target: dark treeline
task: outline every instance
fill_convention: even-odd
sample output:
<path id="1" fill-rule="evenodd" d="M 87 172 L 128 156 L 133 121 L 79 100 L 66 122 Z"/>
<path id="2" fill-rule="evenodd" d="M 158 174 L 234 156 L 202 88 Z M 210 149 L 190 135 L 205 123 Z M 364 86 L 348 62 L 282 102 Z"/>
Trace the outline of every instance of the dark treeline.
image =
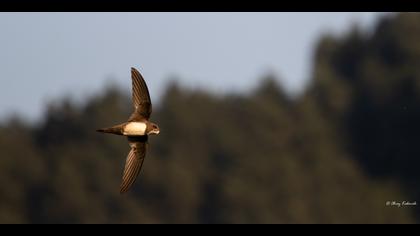
<path id="1" fill-rule="evenodd" d="M 420 206 L 386 206 L 387 201 L 415 201 L 420 199 L 420 147 L 420 19 L 420 14 L 408 13 L 382 18 L 368 36 L 356 27 L 341 37 L 326 35 L 320 39 L 315 51 L 312 80 L 305 93 L 293 100 L 288 98 L 275 78 L 266 77 L 250 94 L 217 96 L 203 91 L 188 90 L 175 83 L 169 84 L 160 104 L 155 104 L 152 119 L 160 125 L 161 134 L 150 138 L 150 148 L 141 173 L 131 192 L 122 196 L 118 192 L 125 158 L 129 150 L 128 142 L 122 137 L 96 133 L 94 129 L 115 124 L 127 119 L 132 110 L 130 94 L 118 88 L 108 87 L 103 93 L 91 97 L 84 105 L 76 105 L 70 98 L 64 98 L 49 105 L 42 123 L 30 126 L 16 117 L 3 122 L 0 127 L 0 223 L 415 223 L 420 221 Z"/>

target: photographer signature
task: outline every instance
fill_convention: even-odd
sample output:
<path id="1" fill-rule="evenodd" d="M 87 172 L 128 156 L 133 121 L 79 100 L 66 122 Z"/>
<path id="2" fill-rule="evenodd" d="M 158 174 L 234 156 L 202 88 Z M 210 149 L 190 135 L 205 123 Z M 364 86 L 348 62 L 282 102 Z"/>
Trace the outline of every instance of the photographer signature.
<path id="1" fill-rule="evenodd" d="M 417 206 L 417 202 L 416 201 L 412 202 L 408 201 L 401 201 L 403 202 L 397 201 L 387 201 L 386 204 L 386 206 L 393 206 L 397 207 L 410 206 Z"/>

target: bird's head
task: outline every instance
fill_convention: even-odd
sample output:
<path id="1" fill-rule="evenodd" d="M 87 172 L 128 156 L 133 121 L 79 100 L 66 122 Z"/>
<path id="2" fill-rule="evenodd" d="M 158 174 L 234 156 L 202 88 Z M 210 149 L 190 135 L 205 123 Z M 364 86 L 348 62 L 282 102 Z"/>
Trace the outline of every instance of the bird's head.
<path id="1" fill-rule="evenodd" d="M 155 124 L 151 122 L 149 122 L 149 124 L 147 126 L 146 133 L 149 135 L 154 134 L 156 135 L 160 133 L 160 129 L 159 129 L 158 125 Z"/>

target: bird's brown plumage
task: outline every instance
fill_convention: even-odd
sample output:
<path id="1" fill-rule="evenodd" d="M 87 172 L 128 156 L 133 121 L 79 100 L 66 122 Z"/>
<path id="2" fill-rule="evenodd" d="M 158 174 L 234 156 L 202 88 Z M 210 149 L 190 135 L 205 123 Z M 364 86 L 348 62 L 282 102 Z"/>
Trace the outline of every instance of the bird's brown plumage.
<path id="1" fill-rule="evenodd" d="M 135 181 L 140 171 L 143 164 L 146 153 L 147 143 L 147 138 L 146 140 L 130 141 L 129 137 L 129 141 L 131 148 L 131 149 L 126 159 L 126 161 L 122 179 L 122 182 L 120 186 L 120 193 L 124 193 L 128 191 L 131 187 Z"/>
<path id="2" fill-rule="evenodd" d="M 157 125 L 149 121 L 152 110 L 152 105 L 147 85 L 145 81 L 139 72 L 135 68 L 131 68 L 132 88 L 132 99 L 134 110 L 127 122 L 108 128 L 99 129 L 96 131 L 127 136 L 129 144 L 131 148 L 127 156 L 123 173 L 122 181 L 120 187 L 120 192 L 125 193 L 131 188 L 140 172 L 146 155 L 146 148 L 148 144 L 147 140 L 149 134 L 159 134 L 159 129 Z M 146 125 L 145 130 L 136 133 L 136 131 L 132 132 L 127 132 L 126 127 L 130 126 L 130 129 L 138 129 L 138 127 L 142 127 L 142 123 Z M 140 124 L 136 124 L 136 122 L 140 122 Z"/>
<path id="3" fill-rule="evenodd" d="M 132 86 L 132 98 L 134 109 L 133 113 L 128 120 L 129 122 L 134 121 L 141 121 L 149 119 L 152 111 L 152 105 L 149 93 L 148 88 L 145 81 L 139 72 L 135 68 L 131 68 Z"/>
<path id="4" fill-rule="evenodd" d="M 147 136 L 144 138 L 139 138 L 129 137 L 129 142 L 131 149 L 127 157 L 126 162 L 124 169 L 122 181 L 120 188 L 120 194 L 128 191 L 135 181 L 141 169 L 146 153 L 147 140 Z M 131 68 L 132 88 L 132 99 L 134 110 L 132 114 L 128 120 L 128 122 L 139 121 L 147 121 L 150 117 L 152 110 L 152 106 L 149 92 L 145 81 L 139 72 L 135 68 Z"/>

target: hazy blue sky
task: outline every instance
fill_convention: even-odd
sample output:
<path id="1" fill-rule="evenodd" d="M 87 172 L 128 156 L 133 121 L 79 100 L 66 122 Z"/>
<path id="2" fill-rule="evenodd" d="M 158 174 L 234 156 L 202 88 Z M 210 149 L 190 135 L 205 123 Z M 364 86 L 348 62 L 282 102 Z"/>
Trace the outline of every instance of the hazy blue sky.
<path id="1" fill-rule="evenodd" d="M 205 88 L 215 92 L 238 91 L 246 91 L 255 86 L 263 75 L 270 71 L 276 74 L 289 92 L 297 92 L 304 87 L 310 73 L 310 62 L 314 44 L 321 34 L 328 32 L 338 35 L 347 31 L 354 22 L 368 31 L 374 24 L 378 16 L 385 13 L 0 13 L 0 120 L 12 113 L 16 112 L 33 120 L 39 118 L 43 111 L 43 105 L 48 101 L 58 98 L 64 94 L 71 95 L 82 100 L 86 95 L 99 92 L 108 81 L 113 81 L 123 88 L 131 89 L 130 67 L 137 67 L 146 79 L 154 101 L 158 100 L 170 79 L 175 75 L 184 86 Z"/>

